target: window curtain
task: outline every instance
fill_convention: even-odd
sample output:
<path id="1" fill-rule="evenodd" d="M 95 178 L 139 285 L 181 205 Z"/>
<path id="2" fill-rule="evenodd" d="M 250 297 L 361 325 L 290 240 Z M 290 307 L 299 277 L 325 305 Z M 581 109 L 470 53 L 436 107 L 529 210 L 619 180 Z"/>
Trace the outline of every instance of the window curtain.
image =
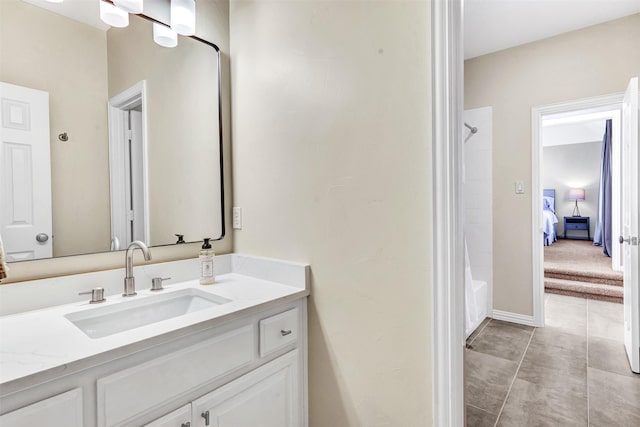
<path id="1" fill-rule="evenodd" d="M 601 159 L 601 171 L 597 213 L 597 218 L 593 244 L 597 246 L 601 246 L 605 255 L 611 257 L 612 251 L 612 175 L 611 170 L 612 164 L 611 153 L 612 135 L 611 137 L 612 120 L 606 120 L 606 126 L 603 139 Z"/>

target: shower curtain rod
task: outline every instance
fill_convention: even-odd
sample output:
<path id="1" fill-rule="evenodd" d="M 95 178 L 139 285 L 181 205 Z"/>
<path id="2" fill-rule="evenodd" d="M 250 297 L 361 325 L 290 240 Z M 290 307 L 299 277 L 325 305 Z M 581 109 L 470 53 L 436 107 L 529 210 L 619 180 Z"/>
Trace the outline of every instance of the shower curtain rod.
<path id="1" fill-rule="evenodd" d="M 464 125 L 466 127 L 469 129 L 470 129 L 471 133 L 474 134 L 478 132 L 478 128 L 477 127 L 473 127 L 465 122 Z"/>

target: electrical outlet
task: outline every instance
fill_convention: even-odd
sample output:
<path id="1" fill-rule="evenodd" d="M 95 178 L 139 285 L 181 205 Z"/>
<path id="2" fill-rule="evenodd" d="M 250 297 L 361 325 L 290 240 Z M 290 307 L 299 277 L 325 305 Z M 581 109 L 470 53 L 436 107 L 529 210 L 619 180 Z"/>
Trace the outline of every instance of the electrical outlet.
<path id="1" fill-rule="evenodd" d="M 240 207 L 233 207 L 232 212 L 232 228 L 235 229 L 242 229 L 242 208 Z"/>
<path id="2" fill-rule="evenodd" d="M 524 186 L 524 182 L 522 181 L 516 181 L 515 184 L 515 193 L 518 194 L 523 194 L 525 193 Z"/>

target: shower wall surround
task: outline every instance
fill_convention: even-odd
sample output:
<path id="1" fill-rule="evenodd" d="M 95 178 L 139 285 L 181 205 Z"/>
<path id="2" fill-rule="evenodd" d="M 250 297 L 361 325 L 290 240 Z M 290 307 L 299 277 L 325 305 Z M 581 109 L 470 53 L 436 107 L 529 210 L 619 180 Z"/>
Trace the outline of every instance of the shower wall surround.
<path id="1" fill-rule="evenodd" d="M 485 281 L 488 286 L 487 313 L 492 313 L 493 255 L 493 227 L 492 174 L 492 137 L 493 133 L 492 110 L 491 106 L 464 111 L 464 121 L 479 130 L 474 135 L 465 127 L 464 132 L 464 158 L 465 174 L 464 187 L 465 221 L 464 225 L 473 279 Z"/>

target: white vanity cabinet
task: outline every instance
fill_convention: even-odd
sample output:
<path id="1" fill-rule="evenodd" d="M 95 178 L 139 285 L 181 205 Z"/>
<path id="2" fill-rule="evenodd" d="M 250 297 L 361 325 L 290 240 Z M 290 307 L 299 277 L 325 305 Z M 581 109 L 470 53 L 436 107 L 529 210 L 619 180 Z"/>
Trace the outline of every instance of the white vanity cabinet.
<path id="1" fill-rule="evenodd" d="M 0 398 L 0 408 L 11 410 L 0 417 L 0 427 L 35 426 L 60 427 L 137 427 L 141 426 L 164 427 L 307 427 L 306 340 L 306 297 L 275 303 L 220 322 L 194 329 L 186 328 L 173 336 L 131 351 L 121 350 L 110 360 L 75 373 L 59 377 L 38 387 L 37 403 L 29 389 Z"/>
<path id="2" fill-rule="evenodd" d="M 305 379 L 300 373 L 305 361 L 305 324 L 306 300 L 301 300 L 294 304 L 288 304 L 244 319 L 231 322 L 218 331 L 213 330 L 208 338 L 128 368 L 97 379 L 97 427 L 134 426 L 141 425 L 150 415 L 163 415 L 148 425 L 155 426 L 200 427 L 246 427 L 253 426 L 276 427 L 302 427 L 306 425 L 304 414 Z M 180 406 L 181 399 L 194 396 L 186 406 Z M 191 417 L 185 416 L 187 406 L 191 406 Z M 196 394 L 204 388 L 210 392 Z"/>
<path id="3" fill-rule="evenodd" d="M 0 427 L 44 426 L 51 427 L 138 427 L 142 426 L 167 427 L 304 427 L 308 426 L 307 383 L 307 297 L 309 293 L 310 265 L 238 254 L 216 256 L 216 285 L 203 287 L 191 274 L 198 271 L 198 259 L 192 259 L 142 266 L 135 272 L 140 279 L 178 275 L 183 279 L 168 284 L 161 293 L 139 288 L 136 298 L 123 298 L 118 292 L 108 295 L 106 304 L 91 305 L 86 300 L 0 316 Z M 76 289 L 86 289 L 98 283 L 111 283 L 123 273 L 119 270 L 99 272 L 12 284 L 17 293 L 0 292 L 0 297 L 50 293 L 53 285 L 58 292 L 76 293 Z M 154 314 L 147 323 L 136 324 L 137 308 L 153 307 Z M 183 294 L 215 302 L 199 308 L 183 304 Z M 92 334 L 94 325 L 106 333 L 99 336 Z M 89 318 L 93 322 L 78 323 Z"/>

